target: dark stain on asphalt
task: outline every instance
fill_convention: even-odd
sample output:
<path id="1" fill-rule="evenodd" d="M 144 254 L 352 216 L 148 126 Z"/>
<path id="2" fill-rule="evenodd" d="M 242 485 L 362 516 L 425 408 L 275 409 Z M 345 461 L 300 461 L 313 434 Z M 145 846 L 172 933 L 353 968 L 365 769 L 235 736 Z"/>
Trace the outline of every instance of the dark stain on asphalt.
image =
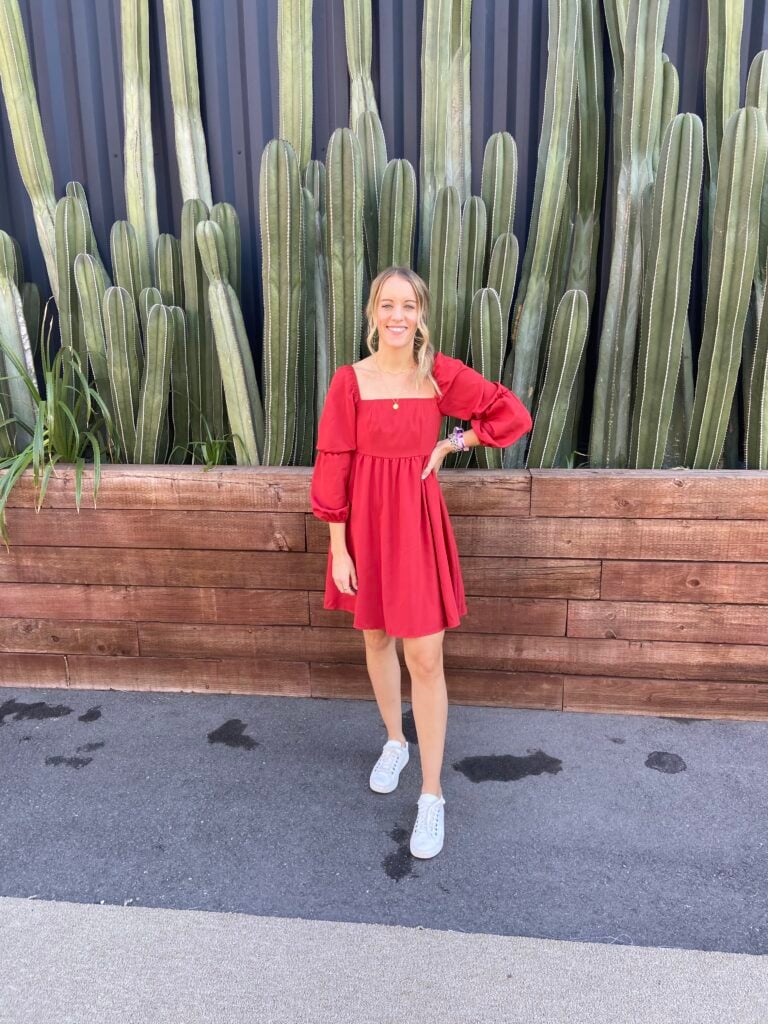
<path id="1" fill-rule="evenodd" d="M 402 720 L 403 724 L 403 733 L 409 743 L 416 745 L 418 745 L 418 739 L 414 717 L 412 708 L 409 708 L 405 713 Z"/>
<path id="2" fill-rule="evenodd" d="M 413 865 L 413 859 L 410 853 L 410 833 L 405 829 L 396 825 L 389 833 L 390 838 L 399 845 L 397 850 L 387 855 L 382 862 L 386 875 L 391 879 L 398 882 L 412 873 Z"/>
<path id="3" fill-rule="evenodd" d="M 56 756 L 50 756 L 45 758 L 45 764 L 49 766 L 65 766 L 77 769 L 81 768 L 92 762 L 92 758 Z"/>
<path id="4" fill-rule="evenodd" d="M 85 723 L 90 723 L 98 720 L 101 716 L 100 706 L 94 706 L 82 715 L 78 717 L 78 720 Z"/>
<path id="5" fill-rule="evenodd" d="M 208 733 L 208 743 L 221 743 L 233 748 L 240 747 L 249 750 L 255 748 L 258 744 L 256 740 L 249 736 L 245 735 L 246 724 L 238 719 L 230 719 L 224 723 L 217 729 Z"/>
<path id="6" fill-rule="evenodd" d="M 663 720 L 683 725 L 689 725 L 696 722 L 709 721 L 706 719 L 685 717 L 669 716 L 659 716 Z"/>
<path id="7" fill-rule="evenodd" d="M 51 705 L 43 701 L 27 703 L 10 699 L 0 705 L 0 726 L 4 725 L 4 720 L 12 716 L 14 721 L 29 720 L 42 720 L 62 717 L 71 713 L 72 709 L 63 705 Z"/>
<path id="8" fill-rule="evenodd" d="M 626 739 L 619 737 L 607 737 L 612 743 L 617 744 L 622 744 L 626 743 Z"/>
<path id="9" fill-rule="evenodd" d="M 653 751 L 648 757 L 645 762 L 646 767 L 668 774 L 675 774 L 686 770 L 687 766 L 683 759 L 678 755 L 673 753 L 661 751 Z"/>
<path id="10" fill-rule="evenodd" d="M 492 755 L 469 757 L 453 763 L 454 769 L 462 773 L 471 781 L 477 783 L 487 781 L 518 781 L 529 776 L 546 774 L 556 774 L 562 771 L 562 760 L 548 755 L 539 749 L 521 757 L 510 755 Z"/>
<path id="11" fill-rule="evenodd" d="M 92 752 L 101 748 L 105 747 L 105 741 L 100 741 L 98 742 L 90 742 L 80 746 L 76 748 L 77 752 Z"/>

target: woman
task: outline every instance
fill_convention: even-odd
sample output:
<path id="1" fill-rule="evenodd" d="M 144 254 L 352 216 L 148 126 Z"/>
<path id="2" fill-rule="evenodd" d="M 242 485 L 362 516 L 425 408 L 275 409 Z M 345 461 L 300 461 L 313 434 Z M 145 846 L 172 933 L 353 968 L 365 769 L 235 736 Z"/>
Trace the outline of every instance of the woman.
<path id="1" fill-rule="evenodd" d="M 369 778 L 370 788 L 383 794 L 394 790 L 410 755 L 402 729 L 401 682 L 395 639 L 401 637 L 412 686 L 412 707 L 418 736 L 423 782 L 410 843 L 412 856 L 433 858 L 444 846 L 444 799 L 440 783 L 448 708 L 442 649 L 445 628 L 455 628 L 467 610 L 457 548 L 437 474 L 446 454 L 482 444 L 500 448 L 511 444 L 531 429 L 532 420 L 523 403 L 502 384 L 491 382 L 459 360 L 433 350 L 427 329 L 429 294 L 424 281 L 410 269 L 394 267 L 381 272 L 372 283 L 366 313 L 368 321 L 367 346 L 371 355 L 353 364 L 340 365 L 333 375 L 318 427 L 317 455 L 310 490 L 313 515 L 329 523 L 330 535 L 324 608 L 353 612 L 353 626 L 364 633 L 367 667 L 388 738 Z M 472 430 L 455 429 L 449 438 L 438 441 L 443 415 L 471 421 Z"/>

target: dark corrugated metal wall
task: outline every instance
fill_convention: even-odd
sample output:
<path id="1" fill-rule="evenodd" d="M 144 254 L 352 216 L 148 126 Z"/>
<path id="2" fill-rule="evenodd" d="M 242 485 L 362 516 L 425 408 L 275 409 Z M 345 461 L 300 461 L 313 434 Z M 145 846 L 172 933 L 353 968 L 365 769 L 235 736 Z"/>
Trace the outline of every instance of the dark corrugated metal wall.
<path id="1" fill-rule="evenodd" d="M 112 221 L 124 217 L 119 12 L 119 0 L 21 0 L 44 128 L 58 195 L 71 178 L 84 182 L 96 231 L 104 255 Z M 277 0 L 200 0 L 195 6 L 201 96 L 214 199 L 231 201 L 239 212 L 243 235 L 243 271 L 244 313 L 255 350 L 259 351 L 260 294 L 258 216 L 258 179 L 261 150 L 276 131 L 278 112 L 276 35 Z M 483 149 L 489 133 L 504 128 L 516 138 L 520 161 L 516 229 L 524 245 L 534 185 L 546 62 L 547 0 L 474 0 L 472 21 L 473 191 L 478 192 Z M 418 168 L 422 0 L 373 0 L 374 31 L 373 76 L 390 157 L 405 156 Z M 331 130 L 348 122 L 348 85 L 342 0 L 314 0 L 314 156 L 323 159 Z M 160 230 L 178 232 L 181 201 L 177 178 L 161 1 L 150 0 L 154 145 Z M 706 4 L 701 0 L 671 0 L 665 49 L 681 76 L 681 109 L 703 113 L 703 75 L 706 52 Z M 47 283 L 27 195 L 20 180 L 4 107 L 0 116 L 0 225 L 21 241 L 28 276 L 45 287 Z M 768 44 L 768 3 L 764 0 L 745 0 L 743 79 L 754 54 Z M 606 44 L 606 68 L 610 76 L 610 60 Z"/>

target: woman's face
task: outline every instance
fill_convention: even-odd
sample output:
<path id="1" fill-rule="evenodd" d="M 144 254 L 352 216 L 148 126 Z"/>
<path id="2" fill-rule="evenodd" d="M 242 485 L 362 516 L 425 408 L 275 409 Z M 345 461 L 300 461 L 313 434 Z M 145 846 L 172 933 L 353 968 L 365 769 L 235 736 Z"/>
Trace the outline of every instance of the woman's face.
<path id="1" fill-rule="evenodd" d="M 394 275 L 386 280 L 380 291 L 376 311 L 376 323 L 380 345 L 384 344 L 396 349 L 412 349 L 418 322 L 418 301 L 412 285 L 407 279 Z"/>

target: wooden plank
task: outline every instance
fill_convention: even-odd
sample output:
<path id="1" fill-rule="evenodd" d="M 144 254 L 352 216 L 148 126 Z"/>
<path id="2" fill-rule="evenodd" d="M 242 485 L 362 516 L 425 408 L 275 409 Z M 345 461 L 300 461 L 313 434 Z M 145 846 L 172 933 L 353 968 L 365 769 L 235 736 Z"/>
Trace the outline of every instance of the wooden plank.
<path id="1" fill-rule="evenodd" d="M 19 508 L 8 510 L 7 517 L 10 545 L 28 545 L 82 547 L 86 539 L 90 548 L 194 548 L 247 550 L 301 551 L 305 549 L 304 528 L 305 516 L 299 513 L 193 512 L 140 510 L 115 510 L 103 511 L 83 508 L 80 512 L 43 508 L 39 513 Z"/>
<path id="2" fill-rule="evenodd" d="M 462 555 L 460 561 L 465 590 L 468 597 L 480 595 L 526 598 L 571 598 L 596 599 L 600 597 L 601 562 L 597 560 L 581 559 L 560 559 L 513 557 L 476 557 Z"/>
<path id="3" fill-rule="evenodd" d="M 661 518 L 752 520 L 765 520 L 768 514 L 768 475 L 759 471 L 727 470 L 699 471 L 585 469 L 581 470 L 531 470 L 531 516 L 540 517 Z"/>
<path id="4" fill-rule="evenodd" d="M 365 646 L 362 632 L 351 627 L 347 629 L 304 626 L 219 626 L 149 623 L 137 624 L 140 650 L 143 656 L 218 659 L 229 658 L 293 660 L 299 651 L 303 660 L 357 663 L 365 664 Z"/>
<path id="5" fill-rule="evenodd" d="M 235 624 L 305 624 L 309 621 L 306 592 L 297 591 L 194 588 L 178 587 L 118 587 L 87 585 L 46 584 L 0 584 L 0 602 L 7 607 L 12 607 L 17 617 L 46 617 L 63 621 L 71 619 L 94 621 L 104 620 Z"/>
<path id="6" fill-rule="evenodd" d="M 565 676 L 563 710 L 623 714 L 634 714 L 751 720 L 768 719 L 768 684 L 731 682 L 725 683 L 690 680 L 673 682 L 663 679 L 636 679 Z"/>
<path id="7" fill-rule="evenodd" d="M 311 513 L 309 494 L 313 467 L 213 467 L 207 470 L 197 466 L 152 466 L 104 465 L 95 505 L 97 509 L 207 510 Z M 440 469 L 438 479 L 449 508 L 459 513 L 471 514 L 473 510 L 485 515 L 528 516 L 530 508 L 530 473 L 526 470 L 458 470 Z M 47 509 L 75 509 L 74 467 L 60 465 L 48 485 L 43 505 Z M 14 487 L 9 500 L 9 507 L 33 508 L 36 499 L 30 471 Z M 92 466 L 83 472 L 82 508 L 94 508 Z"/>
<path id="8" fill-rule="evenodd" d="M 542 674 L 509 672 L 479 672 L 464 671 L 445 674 L 449 703 L 489 706 L 557 710 L 562 709 L 562 677 Z M 375 700 L 366 666 L 339 664 L 311 663 L 310 670 L 312 696 L 325 698 L 362 699 Z M 402 699 L 410 703 L 412 696 L 412 683 L 407 669 L 403 665 L 401 683 Z"/>
<path id="9" fill-rule="evenodd" d="M 741 564 L 729 562 L 607 561 L 603 562 L 601 598 L 612 600 L 622 600 L 718 603 L 768 604 L 768 564 L 762 563 Z"/>
<path id="10" fill-rule="evenodd" d="M 63 621 L 44 617 L 34 619 L 5 617 L 0 619 L 0 651 L 15 652 L 74 654 L 94 654 L 112 656 L 134 656 L 139 654 L 137 627 L 134 623 L 124 622 Z"/>
<path id="11" fill-rule="evenodd" d="M 17 653 L 0 653 L 0 687 L 67 687 L 67 673 L 66 658 L 60 655 Z M 0 704 L 4 700 L 0 694 Z"/>
<path id="12" fill-rule="evenodd" d="M 247 663 L 237 659 L 198 660 L 193 658 L 111 658 L 80 656 L 68 656 L 69 688 L 164 691 L 197 693 L 210 692 L 225 692 L 288 696 L 310 696 L 309 665 L 300 661 L 263 661 L 256 663 Z"/>
<path id="13" fill-rule="evenodd" d="M 713 605 L 654 602 L 571 601 L 568 610 L 568 635 L 575 637 L 592 637 L 663 641 L 691 641 L 705 643 L 739 643 L 763 645 L 768 631 L 768 607 L 751 605 Z"/>
<path id="14" fill-rule="evenodd" d="M 564 636 L 566 631 L 567 602 L 560 600 L 540 600 L 474 596 L 467 598 L 468 612 L 457 629 L 463 631 L 548 636 Z M 352 618 L 351 613 L 340 615 L 338 611 L 323 609 L 324 594 L 320 592 L 309 592 L 310 623 L 314 625 L 331 627 L 351 624 Z"/>

